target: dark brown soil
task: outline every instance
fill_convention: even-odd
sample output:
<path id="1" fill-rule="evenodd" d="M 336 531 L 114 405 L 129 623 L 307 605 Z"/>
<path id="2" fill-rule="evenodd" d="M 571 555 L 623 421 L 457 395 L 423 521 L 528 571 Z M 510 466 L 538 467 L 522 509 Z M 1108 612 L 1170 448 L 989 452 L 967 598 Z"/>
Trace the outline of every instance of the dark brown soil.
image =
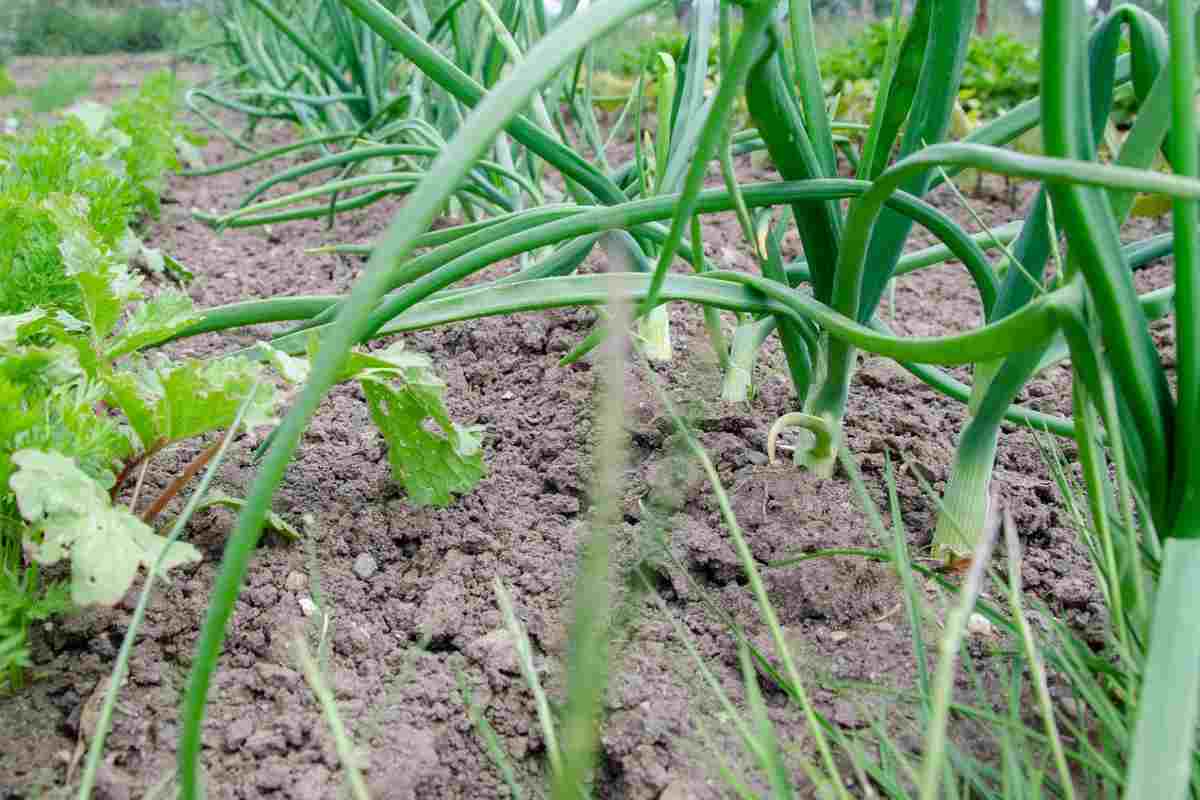
<path id="1" fill-rule="evenodd" d="M 328 642 L 329 672 L 341 715 L 363 755 L 372 795 L 380 798 L 489 797 L 508 794 L 464 708 L 457 681 L 464 679 L 502 741 L 525 792 L 541 796 L 545 746 L 491 587 L 496 577 L 509 585 L 553 697 L 561 697 L 573 574 L 588 509 L 594 373 L 589 363 L 560 367 L 556 360 L 588 332 L 595 313 L 575 310 L 482 321 L 406 337 L 407 345 L 434 358 L 458 422 L 486 425 L 488 478 L 448 509 L 420 509 L 410 506 L 390 479 L 384 448 L 356 388 L 339 388 L 325 401 L 279 491 L 275 508 L 306 531 L 307 546 L 267 537 L 252 562 L 212 690 L 202 753 L 211 798 L 338 797 L 343 777 L 327 726 L 292 654 L 296 636 Z M 732 759 L 741 750 L 668 621 L 628 587 L 634 567 L 649 566 L 667 603 L 735 700 L 742 697 L 734 641 L 706 598 L 766 644 L 766 636 L 708 485 L 683 455 L 647 376 L 631 366 L 627 374 L 629 461 L 612 585 L 625 622 L 615 648 L 596 795 L 617 798 L 704 798 L 724 795 L 708 748 L 718 746 Z M 844 475 L 823 482 L 788 465 L 769 466 L 764 455 L 767 428 L 792 406 L 782 358 L 773 342 L 758 369 L 759 394 L 748 407 L 720 403 L 719 376 L 696 309 L 672 306 L 676 359 L 655 369 L 715 462 L 756 557 L 763 562 L 818 548 L 878 546 Z M 914 662 L 896 580 L 886 567 L 846 557 L 767 571 L 767 586 L 820 711 L 848 729 L 865 722 L 848 681 L 911 688 Z M 190 292 L 201 306 L 275 295 L 343 292 L 360 271 L 360 260 L 303 252 L 331 241 L 367 241 L 384 227 L 396 205 L 342 218 L 332 231 L 314 222 L 217 235 L 191 218 L 189 209 L 228 209 L 260 174 L 252 171 L 205 179 L 172 179 L 162 219 L 149 226 L 150 238 L 197 273 Z M 106 750 L 102 797 L 140 797 L 173 773 L 182 689 L 233 514 L 207 511 L 191 523 L 190 537 L 206 558 L 156 595 L 138 640 Z M 36 630 L 36 680 L 23 692 L 0 702 L 0 797 L 25 797 L 78 780 L 73 757 L 97 685 L 110 671 L 136 598 L 133 592 L 120 608 L 79 613 Z M 1002 439 L 995 482 L 1013 514 L 1025 549 L 1024 584 L 1079 627 L 1095 626 L 1105 615 L 1084 551 L 1062 513 L 1034 436 L 1013 428 Z M 943 488 L 965 411 L 887 361 L 867 358 L 851 391 L 846 433 L 874 494 L 881 499 L 883 453 L 904 454 L 923 466 L 937 491 Z M 951 265 L 903 278 L 896 293 L 897 328 L 908 335 L 947 332 L 978 324 L 978 307 L 963 269 Z M 927 547 L 936 511 L 907 469 L 898 482 L 912 548 Z M 733 220 L 721 217 L 706 231 L 705 252 L 714 263 L 749 268 L 750 260 Z M 1069 413 L 1069 373 L 1057 367 L 1030 384 L 1021 400 L 1046 412 Z M 242 494 L 254 474 L 252 439 L 241 438 L 219 474 L 223 490 Z M 768 694 L 772 718 L 795 748 L 808 748 L 801 715 L 778 694 Z M 154 462 L 145 491 L 161 490 L 202 442 Z M 252 334 L 187 341 L 177 351 L 205 355 L 255 341 Z M 1013 218 L 997 183 L 975 201 L 989 224 Z M 302 600 L 322 597 L 329 628 L 302 613 Z M 233 157 L 231 148 L 215 140 L 205 154 L 212 161 Z M 1161 265 L 1141 274 L 1146 287 L 1170 279 Z M 364 553 L 377 569 L 365 579 L 353 567 Z M 963 218 L 952 196 L 941 192 L 937 204 Z"/>

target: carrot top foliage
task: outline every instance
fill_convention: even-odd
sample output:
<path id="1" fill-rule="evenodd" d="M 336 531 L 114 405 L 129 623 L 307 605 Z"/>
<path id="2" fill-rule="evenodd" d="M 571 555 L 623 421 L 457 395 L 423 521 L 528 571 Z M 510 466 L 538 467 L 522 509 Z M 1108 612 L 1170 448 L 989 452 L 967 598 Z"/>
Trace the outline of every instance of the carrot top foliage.
<path id="1" fill-rule="evenodd" d="M 302 380 L 308 361 L 276 352 L 259 361 L 237 353 L 206 360 L 172 358 L 154 349 L 194 328 L 204 319 L 186 292 L 165 285 L 151 292 L 143 274 L 184 280 L 188 273 L 171 256 L 144 244 L 134 231 L 146 216 L 157 213 L 166 173 L 181 166 L 177 149 L 194 158 L 193 137 L 176 119 L 175 88 L 169 72 L 150 77 L 138 93 L 109 107 L 86 102 L 71 109 L 62 123 L 0 138 L 0 393 L 5 410 L 0 426 L 0 689 L 20 685 L 28 662 L 27 632 L 31 623 L 73 606 L 113 605 L 122 599 L 141 567 L 168 569 L 201 559 L 198 549 L 182 541 L 171 546 L 152 527 L 168 504 L 234 432 L 234 421 L 247 430 L 272 424 L 285 397 L 276 382 Z M 479 430 L 454 425 L 443 404 L 444 387 L 426 357 L 394 347 L 371 354 L 357 354 L 344 366 L 338 380 L 359 380 L 385 439 L 396 477 L 417 504 L 445 504 L 483 477 Z M 202 451 L 160 495 L 139 508 L 140 477 L 152 459 L 169 449 L 219 431 L 227 432 Z M 69 579 L 45 580 L 44 567 L 69 561 Z"/>

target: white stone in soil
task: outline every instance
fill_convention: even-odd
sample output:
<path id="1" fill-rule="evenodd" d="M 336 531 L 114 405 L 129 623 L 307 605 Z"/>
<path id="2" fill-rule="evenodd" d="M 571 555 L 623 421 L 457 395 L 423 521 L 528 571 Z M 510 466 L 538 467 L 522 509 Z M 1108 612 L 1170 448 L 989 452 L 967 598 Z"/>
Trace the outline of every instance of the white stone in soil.
<path id="1" fill-rule="evenodd" d="M 378 567 L 375 558 L 368 553 L 361 553 L 354 561 L 352 569 L 355 575 L 361 579 L 366 580 L 373 576 L 377 571 Z"/>

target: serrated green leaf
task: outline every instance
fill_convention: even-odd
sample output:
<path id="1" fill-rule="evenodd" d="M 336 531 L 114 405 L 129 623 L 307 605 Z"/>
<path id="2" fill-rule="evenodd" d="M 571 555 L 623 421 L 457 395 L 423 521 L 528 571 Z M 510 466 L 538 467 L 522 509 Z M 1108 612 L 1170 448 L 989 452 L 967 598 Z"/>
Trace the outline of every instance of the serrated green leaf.
<path id="1" fill-rule="evenodd" d="M 348 377 L 357 377 L 368 372 L 378 370 L 390 371 L 401 370 L 418 370 L 426 374 L 422 378 L 443 387 L 442 383 L 432 371 L 432 361 L 424 354 L 408 350 L 404 346 L 403 342 L 397 342 L 382 350 L 371 352 L 351 352 L 347 360 L 345 371 Z"/>
<path id="2" fill-rule="evenodd" d="M 80 287 L 83 298 L 85 315 L 89 326 L 97 339 L 109 336 L 120 317 L 124 305 L 113 290 L 112 282 L 107 274 L 101 273 L 89 272 L 76 275 L 76 279 Z"/>
<path id="3" fill-rule="evenodd" d="M 92 329 L 92 336 L 97 341 L 109 335 L 117 324 L 124 309 L 128 304 L 143 297 L 140 287 L 141 279 L 131 275 L 125 265 L 118 262 L 88 221 L 88 203 L 84 197 L 53 194 L 42 203 L 60 230 L 62 236 L 59 246 L 67 276 L 74 276 L 82 295 L 84 316 Z"/>
<path id="4" fill-rule="evenodd" d="M 261 381 L 261 370 L 258 364 L 239 357 L 228 357 L 220 360 L 207 362 L 189 361 L 174 365 L 162 377 L 163 399 L 160 405 L 160 417 L 166 438 L 172 441 L 227 427 L 232 423 L 247 395 L 257 386 L 254 400 L 243 416 L 244 426 L 249 429 L 275 423 L 275 391 L 273 385 Z"/>
<path id="5" fill-rule="evenodd" d="M 106 127 L 112 112 L 107 106 L 91 100 L 83 100 L 65 111 L 65 114 L 80 120 L 89 134 L 96 136 Z"/>
<path id="6" fill-rule="evenodd" d="M 402 342 L 397 342 L 384 349 L 372 352 L 350 351 L 336 381 L 341 382 L 365 376 L 374 371 L 392 372 L 407 369 L 430 370 L 432 361 L 425 355 L 407 350 Z M 317 336 L 311 335 L 308 341 L 308 356 L 310 362 L 316 357 L 319 340 Z"/>
<path id="7" fill-rule="evenodd" d="M 444 506 L 453 501 L 453 495 L 469 491 L 485 474 L 482 458 L 480 434 L 477 429 L 460 427 L 451 421 L 442 401 L 443 384 L 427 369 L 412 368 L 390 374 L 381 370 L 360 379 L 374 422 L 387 440 L 389 460 L 393 474 L 414 504 Z M 424 424 L 432 418 L 444 435 L 431 432 Z"/>
<path id="8" fill-rule="evenodd" d="M 364 390 L 373 420 L 386 439 L 393 476 L 402 486 L 414 504 L 444 506 L 452 502 L 453 496 L 470 490 L 486 474 L 482 459 L 481 428 L 459 426 L 452 421 L 443 401 L 445 385 L 433 370 L 429 356 L 405 349 L 401 341 L 385 349 L 372 352 L 351 352 L 339 374 L 339 382 L 357 378 Z M 265 344 L 259 346 L 276 370 L 288 380 L 298 384 L 307 378 L 309 361 L 316 355 L 318 339 L 314 336 L 309 339 L 309 360 L 294 358 Z M 426 426 L 431 420 L 440 434 Z"/>
<path id="9" fill-rule="evenodd" d="M 122 410 L 130 426 L 140 441 L 144 450 L 150 450 L 159 446 L 159 428 L 155 415 L 155 404 L 153 395 L 147 391 L 142 391 L 137 375 L 133 372 L 121 372 L 115 374 L 105 375 L 104 380 L 109 392 L 109 400 Z"/>
<path id="10" fill-rule="evenodd" d="M 199 319 L 200 315 L 195 312 L 193 301 L 188 295 L 177 291 L 164 291 L 153 299 L 136 307 L 127 320 L 119 334 L 109 347 L 105 357 L 114 360 L 144 347 L 163 342 Z"/>
<path id="11" fill-rule="evenodd" d="M 0 316 L 0 349 L 5 349 L 15 346 L 18 340 L 21 330 L 30 324 L 43 318 L 46 314 L 39 309 L 34 309 L 21 314 Z"/>
<path id="12" fill-rule="evenodd" d="M 49 347 L 28 346 L 9 350 L 0 361 L 0 374 L 8 381 L 26 388 L 49 389 L 69 383 L 84 376 L 76 350 L 66 345 L 58 344 Z"/>
<path id="13" fill-rule="evenodd" d="M 275 423 L 276 391 L 272 384 L 262 381 L 261 366 L 242 357 L 228 357 L 214 361 L 189 360 L 176 363 L 161 361 L 153 365 L 144 361 L 136 361 L 130 369 L 104 378 L 111 398 L 125 413 L 144 447 L 150 448 L 228 427 L 232 423 L 243 400 L 257 384 L 254 401 L 244 416 L 244 425 L 249 429 Z"/>
<path id="14" fill-rule="evenodd" d="M 23 449 L 11 457 L 18 470 L 9 481 L 22 515 L 40 533 L 40 541 L 28 540 L 25 548 L 32 559 L 43 564 L 53 564 L 69 556 L 71 560 L 71 592 L 73 602 L 79 605 L 113 605 L 124 596 L 141 565 L 151 569 L 168 543 L 126 509 L 112 506 L 107 494 L 98 483 L 80 470 L 73 460 L 57 453 Z M 199 551 L 189 543 L 174 542 L 166 553 L 162 566 L 165 570 L 201 559 Z"/>

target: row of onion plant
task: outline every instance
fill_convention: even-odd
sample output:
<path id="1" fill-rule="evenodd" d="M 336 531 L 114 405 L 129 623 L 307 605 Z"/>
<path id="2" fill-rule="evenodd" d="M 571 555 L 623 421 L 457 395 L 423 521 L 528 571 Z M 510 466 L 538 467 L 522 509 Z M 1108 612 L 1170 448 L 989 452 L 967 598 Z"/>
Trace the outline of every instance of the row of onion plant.
<path id="1" fill-rule="evenodd" d="M 543 3 L 532 0 L 453 0 L 435 13 L 419 2 L 402 5 L 415 35 L 442 54 L 466 93 L 450 91 L 415 67 L 407 54 L 335 0 L 226 0 L 218 20 L 224 35 L 214 61 L 218 68 L 213 79 L 187 92 L 189 108 L 248 155 L 241 159 L 188 172 L 193 177 L 231 171 L 266 162 L 278 173 L 251 188 L 235 209 L 197 211 L 197 217 L 217 228 L 265 225 L 359 210 L 388 196 L 410 193 L 464 121 L 468 109 L 552 27 Z M 542 179 L 546 161 L 533 158 L 517 137 L 501 134 L 460 184 L 450 202 L 450 213 L 477 219 L 563 199 L 563 192 Z M 620 123 L 604 138 L 593 103 L 591 55 L 531 96 L 532 118 L 543 135 L 559 143 L 567 141 L 570 127 L 581 131 L 594 158 L 605 164 Z M 285 121 L 302 132 L 298 140 L 262 151 L 253 142 L 255 130 L 265 120 Z M 319 175 L 313 186 L 267 198 L 273 188 L 308 179 Z M 223 122 L 230 117 L 246 120 L 246 132 L 237 135 Z M 634 98 L 626 99 L 620 121 L 629 121 Z M 299 158 L 302 162 L 282 169 L 279 160 Z M 393 13 L 398 4 L 391 1 L 380 8 Z M 574 186 L 568 184 L 567 193 L 581 200 Z M 689 100 L 704 95 L 689 87 Z M 214 106 L 226 112 L 220 116 L 209 112 Z M 694 87 L 694 74 L 684 86 Z"/>
<path id="2" fill-rule="evenodd" d="M 233 605 L 272 495 L 306 425 L 335 379 L 348 349 L 375 337 L 495 315 L 566 306 L 607 304 L 616 290 L 646 320 L 667 302 L 695 302 L 713 314 L 735 312 L 741 322 L 728 352 L 712 328 L 723 358 L 751 351 L 773 332 L 781 339 L 798 409 L 775 425 L 803 427 L 811 440 L 797 451 L 798 462 L 829 475 L 842 448 L 846 403 L 858 351 L 895 359 L 945 393 L 969 401 L 971 417 L 962 435 L 936 544 L 951 553 L 970 553 L 983 519 L 1001 418 L 1076 437 L 1097 524 L 1133 535 L 1132 513 L 1149 522 L 1162 577 L 1137 644 L 1150 652 L 1128 784 L 1132 797 L 1180 797 L 1188 784 L 1195 727 L 1200 634 L 1190 616 L 1196 593 L 1188 585 L 1200 567 L 1195 499 L 1200 496 L 1192 426 L 1200 424 L 1200 337 L 1197 331 L 1196 181 L 1194 11 L 1181 0 L 1170 0 L 1170 32 L 1133 6 L 1117 8 L 1090 30 L 1082 0 L 1050 0 L 1043 16 L 1042 95 L 957 142 L 946 141 L 976 8 L 970 0 L 917 0 L 906 33 L 894 35 L 876 110 L 856 158 L 856 177 L 838 177 L 837 141 L 821 90 L 809 2 L 745 1 L 736 39 L 727 9 L 699 0 L 687 57 L 706 58 L 714 19 L 719 61 L 716 91 L 687 98 L 689 79 L 679 80 L 660 139 L 627 169 L 610 170 L 570 146 L 530 104 L 606 35 L 656 5 L 656 0 L 611 0 L 567 16 L 511 63 L 509 73 L 489 88 L 376 0 L 338 0 L 396 54 L 471 112 L 411 191 L 406 207 L 372 249 L 367 271 L 347 297 L 270 298 L 211 310 L 192 334 L 271 320 L 299 320 L 302 328 L 272 344 L 297 351 L 316 333 L 320 344 L 308 382 L 273 439 L 226 553 L 189 682 L 180 764 L 185 796 L 193 796 L 205 696 Z M 575 202 L 517 210 L 430 233 L 448 199 L 483 163 L 503 135 L 564 176 Z M 961 262 L 975 283 L 984 324 L 963 334 L 902 338 L 889 332 L 875 313 L 891 279 L 951 257 Z M 1043 185 L 1025 219 L 1007 230 L 974 235 L 922 198 L 938 182 L 965 168 L 1037 181 Z M 703 259 L 703 216 L 732 209 L 739 215 L 760 269 L 758 273 L 711 268 Z M 1032 374 L 1069 354 L 1074 377 L 1074 417 L 1061 419 L 1012 405 Z M 1136 192 L 1174 197 L 1174 235 L 1123 245 L 1118 230 Z M 744 184 L 727 168 L 724 189 L 702 189 L 711 163 L 726 163 L 738 142 L 762 142 L 782 180 Z M 1103 163 L 1097 146 L 1109 118 L 1115 86 L 1129 82 L 1143 109 L 1120 151 Z M 599 239 L 634 252 L 633 271 L 616 275 L 574 275 L 587 249 Z M 1178 391 L 1172 393 L 1149 331 L 1149 321 L 1176 310 Z M 1170 251 L 1175 255 L 1175 285 L 1139 297 L 1131 270 Z M 807 259 L 789 266 L 779 257 L 779 224 L 762 211 L 789 207 Z M 1107 457 L 1128 466 L 1127 502 L 1113 506 L 1099 489 Z M 461 288 L 460 281 L 503 260 L 528 254 L 515 272 L 482 286 Z M 1002 146 L 1038 125 L 1046 155 L 1020 154 Z M 914 224 L 941 240 L 935 250 L 903 254 Z M 731 130 L 737 102 L 743 94 L 756 131 L 749 136 Z M 974 384 L 965 387 L 941 368 L 973 364 Z M 669 271 L 678 256 L 693 264 L 693 275 Z M 1148 169 L 1161 151 L 1175 174 Z"/>

